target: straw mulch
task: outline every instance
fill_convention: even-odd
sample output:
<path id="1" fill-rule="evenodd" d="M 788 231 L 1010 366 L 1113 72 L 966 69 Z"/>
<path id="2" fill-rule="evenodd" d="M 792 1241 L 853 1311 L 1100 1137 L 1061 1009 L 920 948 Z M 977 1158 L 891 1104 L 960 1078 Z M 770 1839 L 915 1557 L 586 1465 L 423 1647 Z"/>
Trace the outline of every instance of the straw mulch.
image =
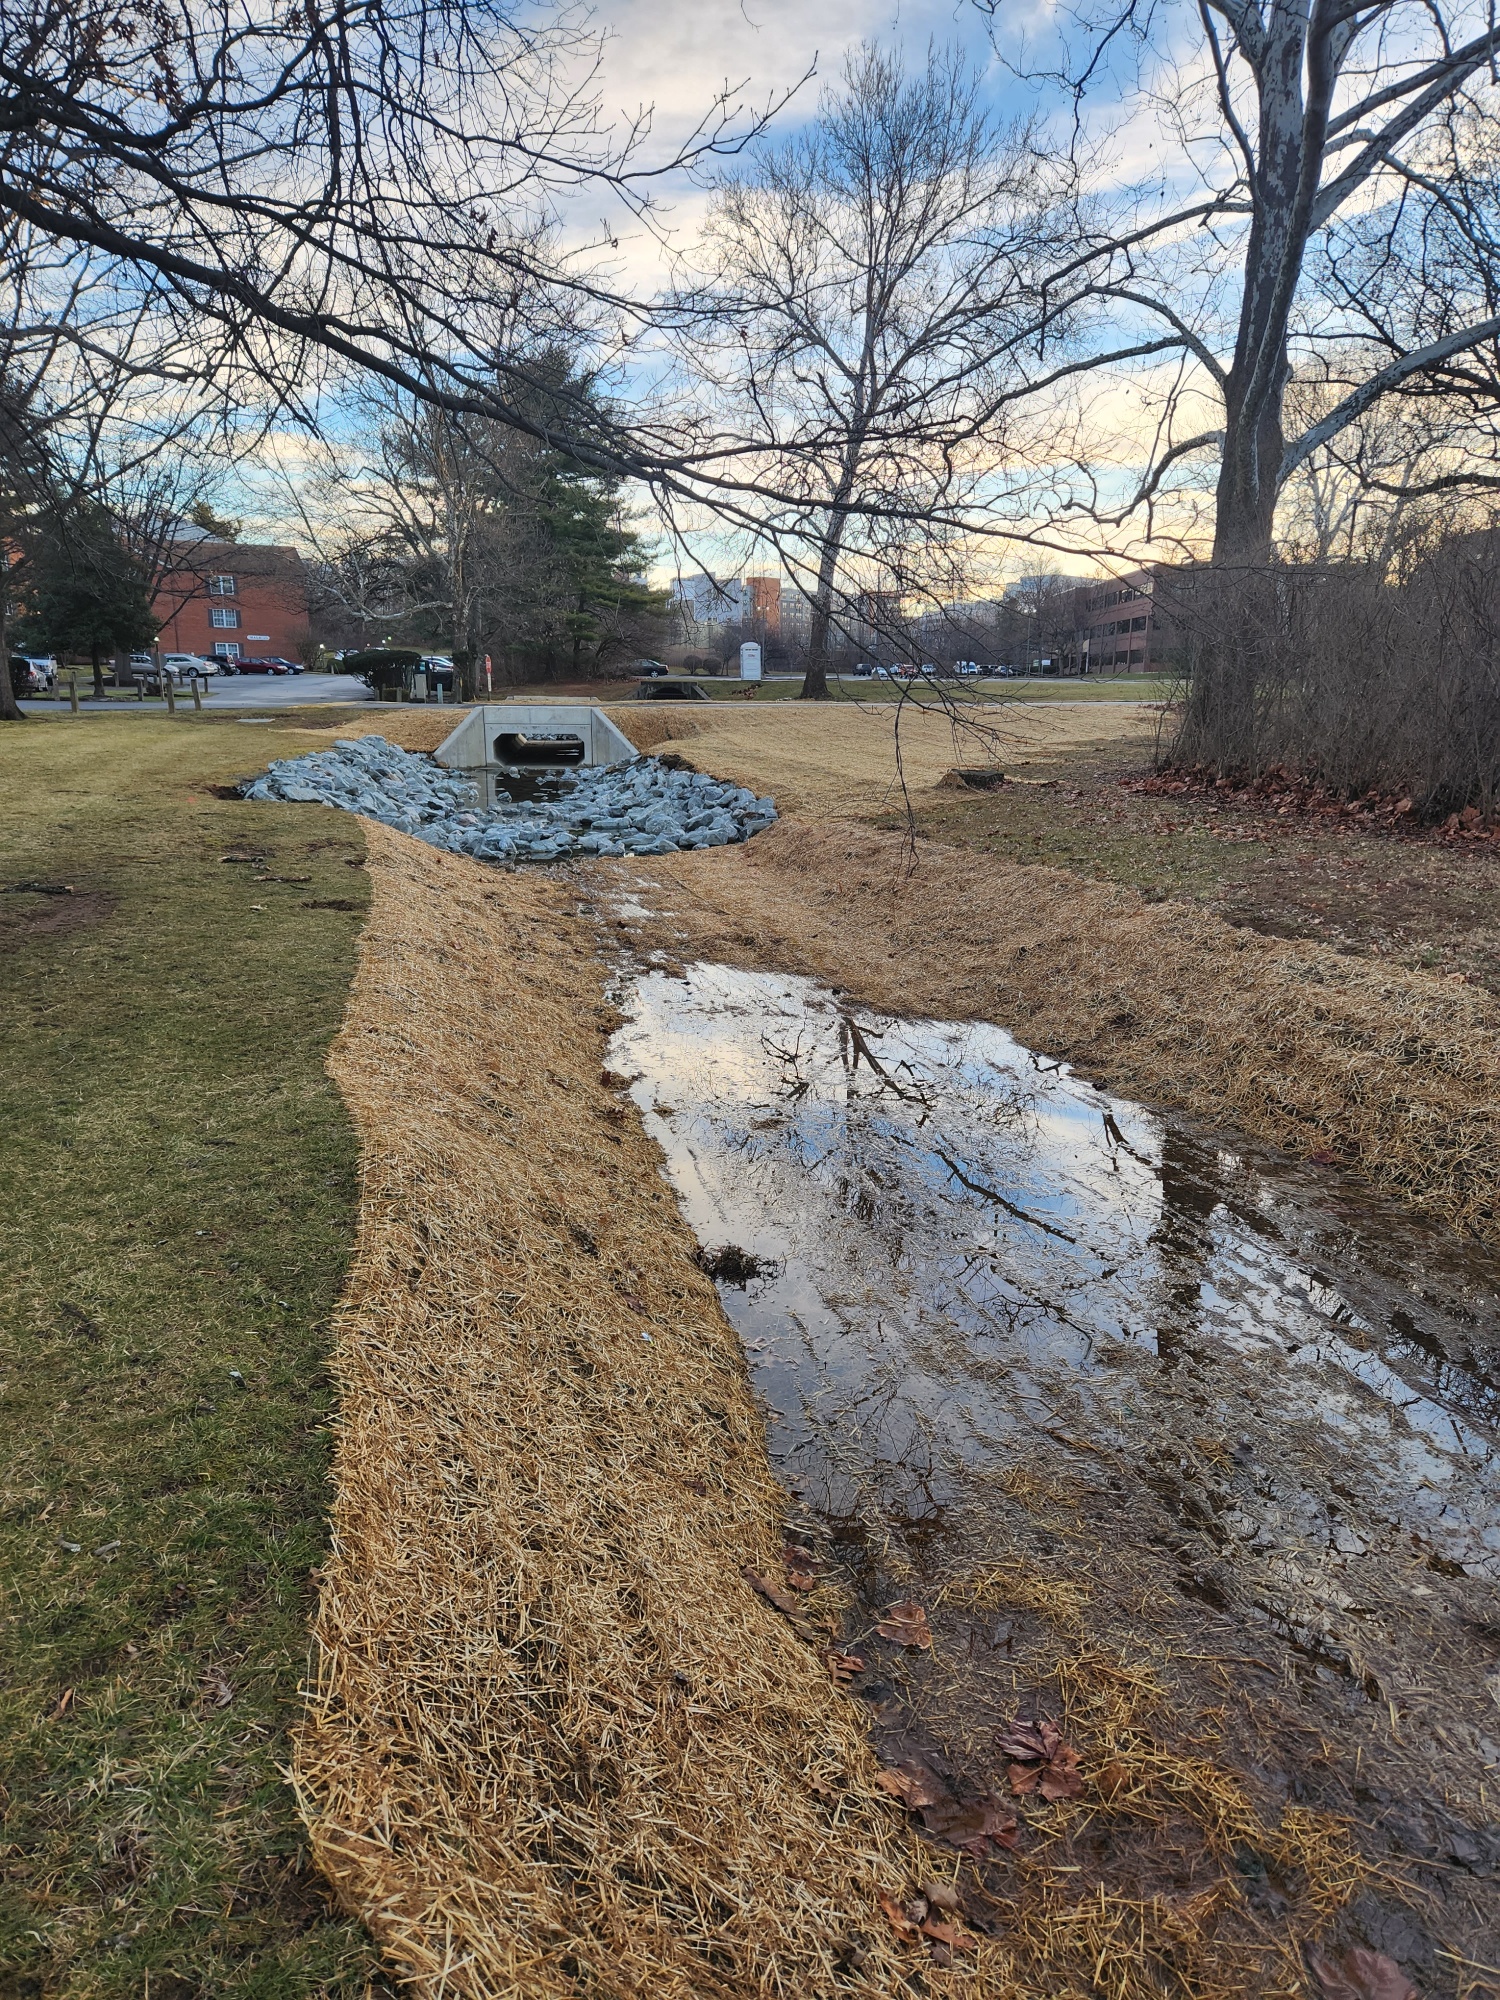
<path id="1" fill-rule="evenodd" d="M 649 750 L 680 741 L 694 765 L 775 796 L 783 814 L 812 819 L 901 809 L 904 785 L 914 793 L 935 786 L 955 765 L 1000 763 L 1013 772 L 1044 774 L 1056 763 L 1082 750 L 1119 746 L 1148 758 L 1161 720 L 1160 710 L 1144 702 L 1116 707 L 1084 702 L 962 702 L 954 712 L 966 720 L 958 727 L 945 713 L 906 703 L 900 706 L 899 746 L 896 729 L 897 703 L 887 700 L 809 704 L 791 701 L 741 703 L 733 700 L 708 705 L 624 704 L 606 711 L 639 750 Z"/>
<path id="2" fill-rule="evenodd" d="M 1035 1050 L 1066 1057 L 1099 1082 L 1306 1156 L 1325 1155 L 1441 1220 L 1492 1240 L 1500 1230 L 1500 1002 L 1477 990 L 1304 943 L 1265 939 L 1180 902 L 1148 904 L 1134 891 L 923 841 L 914 867 L 903 839 L 849 822 L 782 823 L 748 845 L 635 866 L 661 872 L 678 908 L 665 941 L 677 952 L 810 971 L 890 1012 L 999 1021 Z"/>
<path id="3" fill-rule="evenodd" d="M 835 1690 L 819 1654 L 740 1578 L 745 1565 L 779 1580 L 782 1508 L 739 1352 L 637 1119 L 601 1081 L 603 969 L 558 877 L 498 874 L 369 824 L 373 908 L 332 1069 L 358 1124 L 364 1161 L 360 1237 L 338 1329 L 339 1427 L 333 1548 L 322 1578 L 315 1683 L 294 1770 L 319 1865 L 418 1994 L 792 1996 L 896 1992 L 912 1959 L 876 1903 L 935 1871 L 876 1777 L 851 1700 Z M 950 1972 L 915 1948 L 929 1992 L 967 1990 L 999 1964 L 989 1940 Z"/>

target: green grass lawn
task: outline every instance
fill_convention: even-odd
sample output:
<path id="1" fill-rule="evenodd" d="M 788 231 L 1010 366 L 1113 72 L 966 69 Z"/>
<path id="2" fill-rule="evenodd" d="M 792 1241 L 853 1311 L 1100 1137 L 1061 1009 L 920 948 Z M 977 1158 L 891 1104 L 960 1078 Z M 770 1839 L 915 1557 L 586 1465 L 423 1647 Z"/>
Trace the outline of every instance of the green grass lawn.
<path id="1" fill-rule="evenodd" d="M 366 1994 L 378 1972 L 368 1938 L 325 1900 L 281 1773 L 305 1668 L 313 1573 L 325 1546 L 329 1451 L 328 1326 L 352 1245 L 357 1192 L 355 1138 L 323 1061 L 344 1007 L 367 890 L 358 822 L 320 807 L 251 806 L 208 789 L 257 768 L 269 745 L 235 720 L 140 717 L 0 725 L 0 966 L 7 997 L 0 1144 L 4 1181 L 0 1410 L 4 1441 L 0 1822 L 0 1997 L 125 1996 L 140 2000 Z M 266 869 L 219 858 L 234 851 L 266 856 Z"/>

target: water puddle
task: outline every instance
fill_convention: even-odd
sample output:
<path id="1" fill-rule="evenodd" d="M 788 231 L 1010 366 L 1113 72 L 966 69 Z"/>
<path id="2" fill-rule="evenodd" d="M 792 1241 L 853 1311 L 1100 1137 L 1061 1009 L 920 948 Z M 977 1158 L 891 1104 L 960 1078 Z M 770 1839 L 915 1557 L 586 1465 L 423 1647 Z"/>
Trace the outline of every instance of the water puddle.
<path id="1" fill-rule="evenodd" d="M 989 1024 L 891 1021 L 853 1010 L 808 980 L 695 964 L 684 977 L 643 976 L 612 1054 L 663 1146 L 688 1219 L 705 1246 L 733 1242 L 759 1259 L 764 1275 L 724 1295 L 774 1415 L 773 1443 L 786 1475 L 835 1515 L 866 1502 L 914 1523 L 957 1500 L 969 1469 L 1070 1432 L 1124 1451 L 1141 1435 L 1168 1442 L 1186 1417 L 1183 1372 L 1191 1372 L 1193 1422 L 1215 1421 L 1233 1465 L 1269 1433 L 1297 1489 L 1243 1501 L 1222 1523 L 1226 1536 L 1262 1542 L 1282 1531 L 1342 1555 L 1394 1538 L 1445 1566 L 1500 1577 L 1494 1267 L 1456 1245 L 1435 1250 L 1417 1229 L 1315 1202 L 1292 1168 L 1280 1175 L 1091 1087 Z"/>
<path id="2" fill-rule="evenodd" d="M 772 1460 L 795 1501 L 792 1534 L 839 1573 L 857 1609 L 834 1643 L 859 1649 L 876 1748 L 888 1763 L 914 1752 L 998 1791 L 995 1726 L 1017 1712 L 1053 1712 L 1095 1642 L 1161 1663 L 1186 1716 L 1204 1711 L 1262 1794 L 1366 1819 L 1379 1853 L 1500 1855 L 1482 1780 L 1500 1761 L 1500 1560 L 1496 1260 L 1318 1170 L 1207 1136 L 1093 1088 L 992 1025 L 881 1018 L 809 980 L 701 963 L 635 978 L 609 1059 L 627 1077 L 743 1345 L 766 1415 Z M 937 1640 L 929 1654 L 882 1643 L 872 1629 L 894 1599 L 920 1599 Z"/>
<path id="3" fill-rule="evenodd" d="M 904 1570 L 932 1568 L 931 1540 L 967 1541 L 980 1489 L 1058 1460 L 1180 1532 L 1174 1585 L 1185 1597 L 1269 1622 L 1308 1654 L 1391 1696 L 1401 1685 L 1398 1633 L 1375 1634 L 1437 1576 L 1492 1584 L 1500 1572 L 1495 1262 L 1302 1168 L 1206 1139 L 1088 1085 L 991 1025 L 884 1019 L 850 1007 L 812 981 L 698 963 L 680 977 L 652 971 L 635 982 L 613 1053 L 664 1152 L 686 1216 L 705 1247 L 733 1244 L 760 1262 L 760 1276 L 720 1287 L 768 1409 L 771 1446 L 783 1478 L 826 1520 L 854 1524 Z"/>

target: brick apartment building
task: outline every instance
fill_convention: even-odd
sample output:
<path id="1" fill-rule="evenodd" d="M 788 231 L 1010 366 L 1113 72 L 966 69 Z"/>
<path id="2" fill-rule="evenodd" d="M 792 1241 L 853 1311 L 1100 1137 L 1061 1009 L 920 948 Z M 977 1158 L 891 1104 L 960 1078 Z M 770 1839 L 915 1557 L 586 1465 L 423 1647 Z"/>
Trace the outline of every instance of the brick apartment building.
<path id="1" fill-rule="evenodd" d="M 1070 669 L 1077 672 L 1144 673 L 1162 670 L 1166 635 L 1155 605 L 1156 574 L 1144 569 L 1126 577 L 1079 588 L 1074 601 L 1075 628 Z"/>
<path id="2" fill-rule="evenodd" d="M 308 589 L 303 559 L 295 547 L 217 541 L 205 535 L 188 533 L 171 545 L 152 609 L 161 626 L 157 643 L 161 651 L 189 653 L 209 658 L 282 657 L 297 660 L 309 641 Z"/>

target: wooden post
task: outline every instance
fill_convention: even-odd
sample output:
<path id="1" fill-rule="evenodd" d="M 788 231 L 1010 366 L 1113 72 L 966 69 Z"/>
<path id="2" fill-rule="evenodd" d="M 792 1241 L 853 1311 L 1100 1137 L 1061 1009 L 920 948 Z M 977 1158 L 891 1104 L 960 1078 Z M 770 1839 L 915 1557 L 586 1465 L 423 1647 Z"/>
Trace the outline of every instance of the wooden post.
<path id="1" fill-rule="evenodd" d="M 190 675 L 190 684 L 195 711 L 201 712 L 203 706 L 200 688 L 200 680 L 198 674 L 195 672 Z"/>
<path id="2" fill-rule="evenodd" d="M 173 676 L 168 670 L 162 667 L 160 671 L 161 684 L 166 701 L 167 710 L 170 715 L 175 715 L 175 690 Z"/>
<path id="3" fill-rule="evenodd" d="M 144 704 L 145 696 L 145 683 L 143 674 L 135 676 L 135 684 L 137 688 L 138 701 Z"/>
<path id="4" fill-rule="evenodd" d="M 80 712 L 76 669 L 69 674 L 69 691 L 71 712 L 76 715 Z"/>

